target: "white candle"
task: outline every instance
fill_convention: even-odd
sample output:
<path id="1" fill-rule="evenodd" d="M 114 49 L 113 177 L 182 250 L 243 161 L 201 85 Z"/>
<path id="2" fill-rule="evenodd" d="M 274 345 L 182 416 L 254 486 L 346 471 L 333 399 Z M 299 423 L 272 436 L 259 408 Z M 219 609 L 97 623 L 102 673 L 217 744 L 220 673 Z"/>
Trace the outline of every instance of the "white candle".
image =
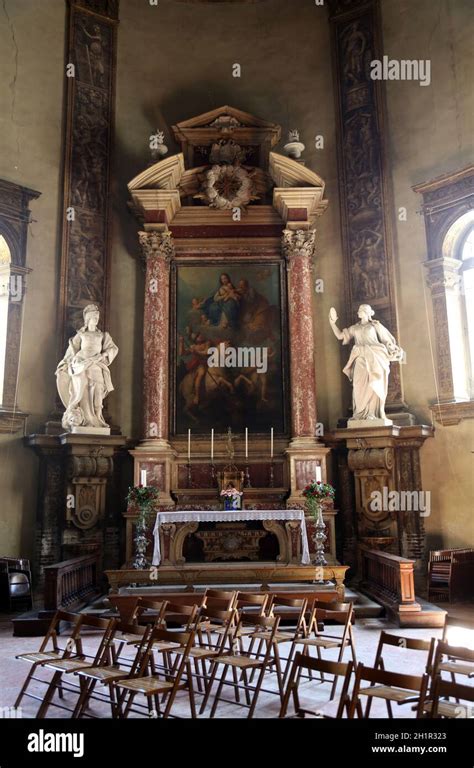
<path id="1" fill-rule="evenodd" d="M 271 457 L 273 460 L 274 450 L 274 430 L 272 426 L 271 431 Z"/>
<path id="2" fill-rule="evenodd" d="M 188 429 L 188 463 L 190 463 L 191 453 L 191 429 Z"/>
<path id="3" fill-rule="evenodd" d="M 245 428 L 245 457 L 248 458 L 248 428 Z"/>
<path id="4" fill-rule="evenodd" d="M 322 465 L 318 464 L 316 466 L 316 481 L 322 482 L 322 473 L 321 466 Z"/>
<path id="5" fill-rule="evenodd" d="M 140 473 L 140 481 L 142 486 L 145 487 L 147 486 L 147 471 L 145 470 L 141 470 Z"/>
<path id="6" fill-rule="evenodd" d="M 211 463 L 213 463 L 214 457 L 214 429 L 211 429 Z"/>

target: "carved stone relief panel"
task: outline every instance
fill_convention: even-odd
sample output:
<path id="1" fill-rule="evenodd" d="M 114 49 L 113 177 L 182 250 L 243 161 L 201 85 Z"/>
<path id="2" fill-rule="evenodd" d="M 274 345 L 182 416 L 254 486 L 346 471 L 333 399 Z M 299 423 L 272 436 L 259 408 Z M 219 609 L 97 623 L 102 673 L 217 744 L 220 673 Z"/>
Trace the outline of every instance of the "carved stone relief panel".
<path id="1" fill-rule="evenodd" d="M 375 58 L 381 58 L 380 29 L 377 3 L 373 0 L 363 3 L 356 0 L 332 0 L 329 4 L 337 72 L 336 84 L 339 110 L 339 142 L 340 192 L 349 316 L 347 320 L 352 322 L 360 303 L 370 303 L 376 311 L 376 316 L 397 337 L 397 310 L 395 302 L 390 221 L 392 205 L 389 192 L 384 153 L 384 109 L 381 85 L 370 78 L 370 62 Z M 389 410 L 403 407 L 403 394 L 399 363 L 391 365 L 391 374 L 387 400 Z"/>
<path id="2" fill-rule="evenodd" d="M 62 250 L 60 310 L 60 345 L 62 350 L 66 341 L 82 323 L 82 309 L 92 301 L 99 306 L 103 323 L 107 323 L 108 258 L 109 176 L 113 124 L 116 46 L 116 21 L 119 3 L 109 0 L 73 0 L 70 4 L 69 47 L 66 64 L 74 66 L 74 77 L 67 77 L 67 99 Z"/>

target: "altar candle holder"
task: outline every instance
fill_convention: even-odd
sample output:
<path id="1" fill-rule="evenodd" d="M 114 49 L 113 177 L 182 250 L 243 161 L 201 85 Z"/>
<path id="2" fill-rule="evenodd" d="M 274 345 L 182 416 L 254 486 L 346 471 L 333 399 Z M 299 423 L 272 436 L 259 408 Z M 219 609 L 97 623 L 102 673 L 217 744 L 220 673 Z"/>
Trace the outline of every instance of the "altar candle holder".
<path id="1" fill-rule="evenodd" d="M 212 487 L 216 486 L 217 484 L 216 468 L 214 463 L 212 463 L 211 466 L 211 479 Z"/>
<path id="2" fill-rule="evenodd" d="M 249 467 L 247 464 L 245 467 L 245 487 L 250 488 L 252 487 L 250 477 L 249 471 Z"/>
<path id="3" fill-rule="evenodd" d="M 272 459 L 270 466 L 270 472 L 269 487 L 272 488 L 274 487 L 274 463 Z"/>
<path id="4" fill-rule="evenodd" d="M 192 480 L 191 467 L 191 463 L 188 461 L 187 465 L 186 463 L 187 471 L 187 486 L 188 488 L 192 488 Z"/>

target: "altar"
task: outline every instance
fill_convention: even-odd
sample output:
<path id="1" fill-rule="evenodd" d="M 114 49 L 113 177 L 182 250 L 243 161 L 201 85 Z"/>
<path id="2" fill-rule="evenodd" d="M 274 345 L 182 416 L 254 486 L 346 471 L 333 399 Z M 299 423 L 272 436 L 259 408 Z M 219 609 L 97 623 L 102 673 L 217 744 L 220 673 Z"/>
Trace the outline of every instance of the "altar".
<path id="1" fill-rule="evenodd" d="M 280 579 L 294 581 L 314 579 L 315 521 L 305 508 L 304 487 L 313 480 L 331 483 L 333 472 L 330 449 L 320 435 L 316 401 L 316 358 L 313 320 L 313 262 L 316 245 L 316 221 L 327 209 L 324 180 L 297 161 L 273 150 L 281 137 L 281 127 L 227 105 L 174 125 L 173 132 L 183 151 L 151 165 L 129 182 L 130 207 L 140 225 L 138 236 L 145 271 L 143 357 L 143 437 L 130 451 L 134 461 L 134 485 L 153 486 L 159 490 L 155 525 L 146 556 L 159 581 L 197 583 L 212 577 L 215 583 L 244 578 L 263 584 L 278 573 Z M 324 508 L 326 577 L 336 581 L 341 592 L 345 567 L 338 564 L 336 549 L 336 509 L 332 501 Z M 222 488 L 218 481 L 230 467 L 241 480 L 245 510 L 220 512 Z M 137 511 L 130 503 L 126 511 L 126 563 L 113 584 L 122 583 L 128 572 L 133 583 L 147 578 L 146 571 L 132 578 Z"/>
<path id="2" fill-rule="evenodd" d="M 279 546 L 278 562 L 309 564 L 310 558 L 304 511 L 300 509 L 284 510 L 274 510 L 204 511 L 191 511 L 162 512 L 157 514 L 154 530 L 154 548 L 152 565 L 158 566 L 162 563 L 169 564 L 184 564 L 183 546 L 187 537 L 196 533 L 201 522 L 225 524 L 216 535 L 207 538 L 214 539 L 208 548 L 211 553 L 203 556 L 205 561 L 225 560 L 229 561 L 244 560 L 257 560 L 254 544 L 255 532 L 251 531 L 249 537 L 245 528 L 232 526 L 233 523 L 252 521 L 259 521 L 263 523 L 264 533 L 256 532 L 264 537 L 268 531 L 276 536 Z M 217 549 L 214 545 L 216 539 L 220 539 L 217 544 Z M 205 535 L 201 534 L 204 538 L 204 550 L 206 544 Z M 245 541 L 250 537 L 250 542 Z"/>

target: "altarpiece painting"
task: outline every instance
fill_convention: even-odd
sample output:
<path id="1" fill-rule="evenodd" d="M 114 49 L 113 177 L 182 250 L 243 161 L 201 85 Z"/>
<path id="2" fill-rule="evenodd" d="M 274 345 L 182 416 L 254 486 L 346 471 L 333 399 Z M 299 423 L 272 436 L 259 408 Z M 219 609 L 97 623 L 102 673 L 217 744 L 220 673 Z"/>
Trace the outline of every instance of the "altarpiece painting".
<path id="1" fill-rule="evenodd" d="M 193 262 L 177 265 L 172 283 L 175 325 L 174 356 L 172 363 L 174 377 L 173 398 L 174 434 L 185 434 L 190 427 L 195 433 L 206 433 L 212 428 L 224 433 L 230 426 L 234 432 L 243 432 L 250 424 L 254 433 L 265 433 L 273 427 L 276 433 L 284 433 L 286 428 L 285 407 L 286 378 L 285 341 L 284 273 L 280 262 L 242 263 L 228 261 L 220 263 Z M 231 355 L 235 356 L 232 366 L 225 364 Z M 212 360 L 213 349 L 217 364 Z"/>

